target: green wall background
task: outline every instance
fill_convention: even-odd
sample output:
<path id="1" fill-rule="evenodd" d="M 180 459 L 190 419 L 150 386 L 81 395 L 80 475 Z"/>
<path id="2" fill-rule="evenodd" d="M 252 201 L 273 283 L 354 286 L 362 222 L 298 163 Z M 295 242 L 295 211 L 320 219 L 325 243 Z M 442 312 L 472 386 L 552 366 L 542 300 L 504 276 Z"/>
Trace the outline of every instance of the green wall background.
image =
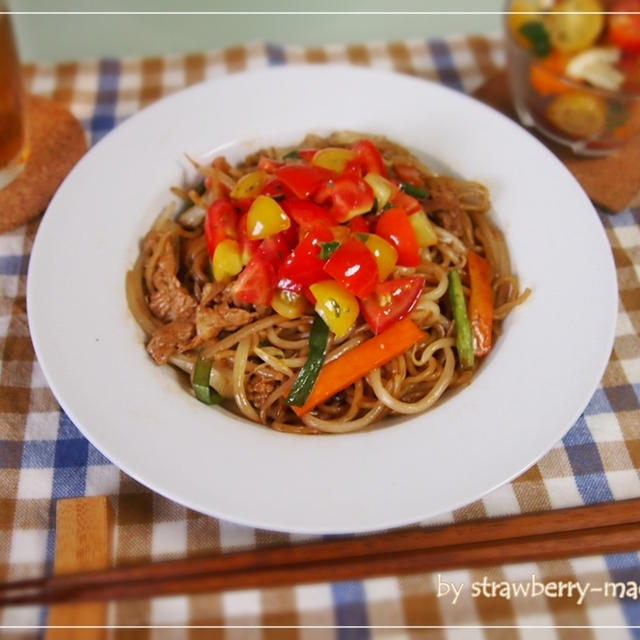
<path id="1" fill-rule="evenodd" d="M 496 33 L 500 31 L 503 0 L 305 0 L 51 0 L 5 0 L 12 16 L 23 61 L 56 62 L 101 56 L 151 55 L 215 49 L 252 41 L 308 45 L 381 41 L 474 33 Z M 318 16 L 312 12 L 346 12 L 376 11 L 435 12 L 428 15 L 352 15 L 324 13 Z M 196 12 L 244 11 L 244 15 L 201 15 Z M 257 15 L 256 11 L 298 12 L 298 15 Z M 128 15 L 105 15 L 99 12 L 129 12 Z M 188 12 L 182 15 L 161 15 L 157 12 Z M 57 15 L 47 15 L 37 12 L 63 12 Z"/>

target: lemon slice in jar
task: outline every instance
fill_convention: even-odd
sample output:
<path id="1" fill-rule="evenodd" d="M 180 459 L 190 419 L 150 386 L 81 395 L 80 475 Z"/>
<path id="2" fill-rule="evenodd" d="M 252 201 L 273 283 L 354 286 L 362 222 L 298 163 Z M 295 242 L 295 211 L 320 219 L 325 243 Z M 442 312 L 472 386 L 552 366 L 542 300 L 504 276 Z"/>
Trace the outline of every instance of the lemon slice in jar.
<path id="1" fill-rule="evenodd" d="M 573 53 L 589 47 L 596 41 L 604 26 L 603 6 L 599 0 L 561 0 L 553 9 L 547 17 L 546 24 L 552 46 L 559 51 L 566 53 Z"/>
<path id="2" fill-rule="evenodd" d="M 551 102 L 546 111 L 547 118 L 557 129 L 575 138 L 587 138 L 600 132 L 605 128 L 607 110 L 605 101 L 597 95 L 577 91 L 559 95 Z"/>

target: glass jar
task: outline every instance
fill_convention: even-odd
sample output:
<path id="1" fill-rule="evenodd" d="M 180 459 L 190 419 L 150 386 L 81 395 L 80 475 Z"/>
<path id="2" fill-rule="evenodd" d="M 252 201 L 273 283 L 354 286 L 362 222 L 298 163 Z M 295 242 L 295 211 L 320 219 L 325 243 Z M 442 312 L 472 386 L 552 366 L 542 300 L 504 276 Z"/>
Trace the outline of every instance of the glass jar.
<path id="1" fill-rule="evenodd" d="M 594 59 L 598 70 L 612 73 L 614 80 L 620 80 L 622 64 L 638 66 L 629 73 L 636 73 L 640 82 L 640 51 L 629 54 L 618 50 L 611 44 L 603 14 L 599 35 L 583 49 L 557 51 L 551 39 L 544 50 L 544 38 L 536 43 L 536 36 L 549 29 L 550 20 L 562 18 L 559 14 L 564 11 L 564 5 L 571 7 L 576 0 L 561 0 L 554 3 L 544 3 L 539 0 L 509 0 L 506 5 L 504 28 L 508 76 L 514 107 L 522 124 L 536 129 L 549 139 L 568 147 L 578 155 L 605 155 L 617 150 L 631 138 L 640 134 L 640 92 L 621 88 L 614 90 L 596 86 L 581 78 L 569 77 L 566 69 L 576 69 Z M 530 28 L 529 40 L 521 33 L 524 24 L 537 25 Z M 545 7 L 536 12 L 527 9 L 540 6 Z M 570 24 L 580 24 L 575 19 Z"/>

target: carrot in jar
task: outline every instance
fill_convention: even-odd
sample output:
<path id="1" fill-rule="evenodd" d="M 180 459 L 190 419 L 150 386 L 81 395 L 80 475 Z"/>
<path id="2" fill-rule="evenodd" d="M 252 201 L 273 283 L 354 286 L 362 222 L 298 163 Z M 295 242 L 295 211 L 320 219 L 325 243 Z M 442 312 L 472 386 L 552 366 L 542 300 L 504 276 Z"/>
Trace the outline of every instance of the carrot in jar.
<path id="1" fill-rule="evenodd" d="M 529 82 L 533 89 L 539 94 L 543 96 L 549 96 L 568 92 L 572 90 L 572 86 L 568 84 L 562 79 L 564 75 L 564 70 L 568 61 L 568 57 L 557 51 L 552 51 L 548 56 L 530 65 L 529 72 Z"/>

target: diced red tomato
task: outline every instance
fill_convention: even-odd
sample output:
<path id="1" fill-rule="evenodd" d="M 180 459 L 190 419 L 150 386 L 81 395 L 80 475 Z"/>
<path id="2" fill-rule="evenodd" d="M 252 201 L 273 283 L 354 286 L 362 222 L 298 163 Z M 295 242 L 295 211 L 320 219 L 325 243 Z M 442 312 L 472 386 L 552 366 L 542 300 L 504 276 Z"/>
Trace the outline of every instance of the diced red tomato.
<path id="1" fill-rule="evenodd" d="M 237 238 L 242 258 L 242 262 L 246 265 L 257 250 L 260 243 L 260 240 L 254 240 L 249 238 L 247 227 L 247 211 L 244 211 L 240 216 L 238 220 L 237 231 Z"/>
<path id="2" fill-rule="evenodd" d="M 304 234 L 300 234 L 300 228 L 296 224 L 292 224 L 289 228 L 281 232 L 288 245 L 290 249 L 296 246 L 301 238 Z"/>
<path id="3" fill-rule="evenodd" d="M 363 216 L 356 216 L 349 221 L 348 225 L 351 233 L 369 233 L 370 230 L 368 222 Z"/>
<path id="4" fill-rule="evenodd" d="M 309 231 L 283 262 L 277 272 L 279 288 L 300 293 L 309 285 L 326 278 L 323 268 L 325 263 L 320 257 L 320 243 L 333 241 L 333 234 L 329 228 L 318 227 Z"/>
<path id="5" fill-rule="evenodd" d="M 240 273 L 233 285 L 232 293 L 232 297 L 234 304 L 239 305 L 247 304 L 268 306 L 271 302 L 275 287 L 276 273 L 270 262 L 256 253 Z"/>
<path id="6" fill-rule="evenodd" d="M 423 177 L 419 170 L 412 164 L 397 163 L 394 166 L 396 173 L 401 181 L 419 187 L 423 185 Z"/>
<path id="7" fill-rule="evenodd" d="M 369 212 L 373 207 L 375 198 L 371 187 L 363 179 L 343 174 L 330 181 L 318 191 L 315 198 L 317 202 L 323 204 L 330 201 L 330 210 L 337 222 L 345 222 L 358 215 Z"/>
<path id="8" fill-rule="evenodd" d="M 290 246 L 285 237 L 284 232 L 280 232 L 271 236 L 269 236 L 260 241 L 257 250 L 257 254 L 264 258 L 273 266 L 276 272 L 290 252 Z"/>
<path id="9" fill-rule="evenodd" d="M 632 93 L 640 93 L 640 49 L 638 52 L 630 51 L 625 51 L 617 66 L 624 76 L 622 87 L 623 90 Z"/>
<path id="10" fill-rule="evenodd" d="M 212 257 L 218 243 L 225 239 L 230 238 L 235 239 L 237 236 L 237 222 L 238 216 L 236 210 L 230 200 L 226 198 L 220 198 L 213 201 L 209 207 L 205 218 L 204 227 L 205 240 L 209 254 Z"/>
<path id="11" fill-rule="evenodd" d="M 322 184 L 332 177 L 333 173 L 323 168 L 300 164 L 293 164 L 280 167 L 275 173 L 276 177 L 282 182 L 299 198 L 304 199 L 315 193 Z"/>
<path id="12" fill-rule="evenodd" d="M 608 16 L 608 37 L 611 42 L 625 50 L 636 51 L 640 51 L 640 0 L 616 0 L 611 7 L 612 14 Z"/>
<path id="13" fill-rule="evenodd" d="M 414 307 L 422 292 L 424 285 L 424 280 L 422 276 L 413 276 L 395 279 L 378 284 L 374 292 L 361 302 L 361 311 L 368 325 L 377 334 L 408 315 Z"/>
<path id="14" fill-rule="evenodd" d="M 341 174 L 343 176 L 347 176 L 356 179 L 362 178 L 366 175 L 366 171 L 364 166 L 359 157 L 355 155 L 355 157 L 347 162 Z"/>
<path id="15" fill-rule="evenodd" d="M 385 176 L 387 175 L 385 167 L 380 153 L 375 145 L 369 139 L 362 139 L 350 146 L 351 150 L 355 151 L 357 156 L 358 161 L 363 168 L 363 174 L 372 173 L 376 173 Z"/>
<path id="16" fill-rule="evenodd" d="M 262 171 L 266 173 L 274 173 L 276 170 L 284 165 L 284 163 L 274 160 L 265 156 L 261 155 L 258 162 L 257 170 Z"/>
<path id="17" fill-rule="evenodd" d="M 254 199 L 252 198 L 242 198 L 244 199 L 235 200 L 234 205 L 239 213 L 245 213 L 250 207 Z"/>
<path id="18" fill-rule="evenodd" d="M 405 193 L 405 192 L 398 188 L 391 196 L 389 200 L 394 206 L 402 208 L 407 214 L 414 213 L 422 208 L 418 200 L 412 196 Z"/>
<path id="19" fill-rule="evenodd" d="M 289 217 L 299 226 L 303 233 L 318 226 L 325 227 L 331 226 L 335 224 L 335 220 L 330 212 L 309 200 L 304 200 L 297 198 L 290 198 L 283 200 L 280 204 Z"/>
<path id="20" fill-rule="evenodd" d="M 315 297 L 309 288 L 310 287 L 305 287 L 302 292 L 307 301 L 308 301 L 314 308 L 317 301 Z"/>
<path id="21" fill-rule="evenodd" d="M 375 233 L 391 243 L 395 248 L 398 254 L 398 259 L 397 264 L 405 266 L 416 266 L 420 263 L 419 246 L 415 232 L 409 220 L 406 211 L 400 208 L 391 208 L 381 214 L 376 224 Z"/>
<path id="22" fill-rule="evenodd" d="M 261 191 L 261 195 L 266 195 L 277 200 L 288 197 L 296 197 L 293 193 L 283 182 L 276 178 L 270 178 L 264 185 Z"/>
<path id="23" fill-rule="evenodd" d="M 218 180 L 217 188 L 217 192 L 220 197 L 225 196 L 229 194 L 229 189 L 222 183 Z M 204 177 L 204 182 L 206 190 L 209 191 L 213 188 L 214 184 L 214 179 L 213 175 L 208 175 Z"/>
<path id="24" fill-rule="evenodd" d="M 373 255 L 363 242 L 355 238 L 349 238 L 333 252 L 324 265 L 324 272 L 343 285 L 346 289 L 359 298 L 364 298 L 373 292 L 378 282 L 378 270 L 376 261 Z"/>
<path id="25" fill-rule="evenodd" d="M 307 162 L 310 162 L 317 150 L 318 149 L 307 148 L 305 149 L 298 149 L 298 154 L 301 158 Z"/>

